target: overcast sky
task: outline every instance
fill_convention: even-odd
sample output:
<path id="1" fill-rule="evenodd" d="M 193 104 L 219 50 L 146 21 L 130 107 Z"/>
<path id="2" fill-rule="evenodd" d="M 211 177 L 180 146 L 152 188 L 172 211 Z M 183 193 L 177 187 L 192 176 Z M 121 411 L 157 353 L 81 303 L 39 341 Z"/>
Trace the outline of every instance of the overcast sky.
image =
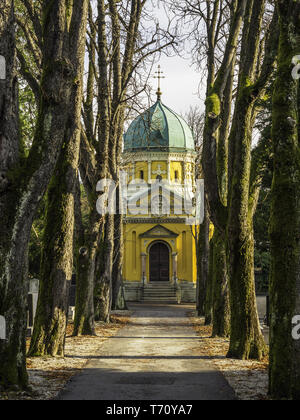
<path id="1" fill-rule="evenodd" d="M 185 60 L 179 57 L 168 57 L 162 56 L 160 63 L 167 79 L 161 80 L 161 89 L 163 93 L 162 99 L 163 103 L 178 113 L 183 114 L 188 111 L 191 105 L 195 106 L 196 105 L 203 107 L 203 98 L 199 99 L 199 87 L 200 75 L 191 66 L 188 60 Z M 153 85 L 156 89 L 157 81 L 153 78 Z"/>
<path id="2" fill-rule="evenodd" d="M 163 103 L 178 113 L 183 114 L 189 110 L 190 106 L 198 105 L 202 108 L 204 107 L 203 88 L 199 99 L 199 84 L 201 76 L 200 75 L 191 64 L 190 60 L 182 58 L 178 56 L 174 57 L 167 57 L 163 54 L 159 62 L 166 78 L 161 81 L 161 89 L 163 93 L 162 99 Z M 167 24 L 168 20 L 166 13 L 170 13 L 160 6 L 156 8 L 156 15 L 161 27 L 163 27 Z M 156 93 L 157 80 L 151 78 L 151 83 Z"/>

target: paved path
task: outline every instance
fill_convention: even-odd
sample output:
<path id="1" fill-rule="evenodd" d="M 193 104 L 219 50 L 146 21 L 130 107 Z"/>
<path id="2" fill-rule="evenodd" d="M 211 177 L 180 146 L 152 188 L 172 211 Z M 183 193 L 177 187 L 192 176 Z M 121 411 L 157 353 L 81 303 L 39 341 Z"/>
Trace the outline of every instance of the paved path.
<path id="1" fill-rule="evenodd" d="M 72 379 L 61 394 L 59 399 L 66 400 L 187 400 L 230 400 L 235 399 L 234 393 L 224 378 L 213 366 L 208 358 L 199 356 L 197 350 L 199 346 L 199 340 L 186 315 L 189 306 L 133 304 L 129 308 L 134 311 L 129 324 L 118 332 L 116 336 L 105 341 L 98 355 L 93 355 L 83 371 Z"/>

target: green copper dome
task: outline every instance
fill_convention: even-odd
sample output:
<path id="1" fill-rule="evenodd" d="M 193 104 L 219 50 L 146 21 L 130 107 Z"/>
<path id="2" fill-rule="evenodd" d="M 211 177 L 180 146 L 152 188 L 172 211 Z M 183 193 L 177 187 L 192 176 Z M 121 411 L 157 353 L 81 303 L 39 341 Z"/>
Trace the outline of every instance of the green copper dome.
<path id="1" fill-rule="evenodd" d="M 134 120 L 124 137 L 124 152 L 132 152 L 140 150 L 165 151 L 173 151 L 178 152 L 191 151 L 195 151 L 195 144 L 191 130 L 183 119 L 173 111 L 164 105 L 163 105 L 159 99 L 151 108 Z"/>

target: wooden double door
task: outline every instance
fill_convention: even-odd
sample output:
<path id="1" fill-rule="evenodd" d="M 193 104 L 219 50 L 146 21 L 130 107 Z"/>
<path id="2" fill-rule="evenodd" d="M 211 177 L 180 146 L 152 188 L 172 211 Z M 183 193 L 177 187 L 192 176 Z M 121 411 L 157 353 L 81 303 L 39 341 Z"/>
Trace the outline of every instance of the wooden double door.
<path id="1" fill-rule="evenodd" d="M 149 262 L 150 266 L 150 282 L 168 282 L 170 279 L 169 274 L 170 276 L 170 254 L 168 246 L 160 242 L 153 245 L 150 250 L 150 258 Z"/>

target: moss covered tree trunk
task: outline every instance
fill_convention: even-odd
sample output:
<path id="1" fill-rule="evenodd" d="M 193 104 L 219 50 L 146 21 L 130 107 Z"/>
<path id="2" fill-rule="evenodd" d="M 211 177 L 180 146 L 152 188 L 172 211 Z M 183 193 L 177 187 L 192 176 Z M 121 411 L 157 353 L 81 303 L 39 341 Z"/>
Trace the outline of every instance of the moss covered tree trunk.
<path id="1" fill-rule="evenodd" d="M 84 0 L 76 4 L 76 9 L 71 10 L 68 23 L 69 27 L 70 50 L 68 56 L 75 70 L 76 75 L 74 80 L 68 113 L 68 119 L 61 153 L 47 194 L 47 207 L 42 256 L 39 298 L 33 335 L 29 352 L 31 356 L 37 355 L 64 356 L 65 335 L 68 318 L 69 293 L 73 270 L 74 205 L 77 185 L 80 142 L 83 72 L 87 15 L 87 8 L 88 2 Z"/>
<path id="2" fill-rule="evenodd" d="M 5 317 L 6 323 L 6 341 L 0 339 L 0 389 L 15 385 L 22 387 L 27 386 L 27 375 L 25 365 L 25 342 L 26 320 L 25 315 L 27 286 L 26 281 L 26 270 L 24 266 L 18 278 L 11 277 L 9 272 L 5 274 L 5 269 L 9 267 L 9 255 L 11 251 L 11 243 L 18 200 L 17 184 L 9 176 L 9 172 L 14 170 L 20 162 L 21 153 L 18 114 L 18 92 L 17 88 L 14 9 L 13 0 L 2 0 L 0 7 L 0 55 L 2 60 L 1 67 L 0 92 L 0 212 L 1 216 L 0 235 L 0 315 Z"/>
<path id="3" fill-rule="evenodd" d="M 271 306 L 270 370 L 270 395 L 276 399 L 289 399 L 300 400 L 300 340 L 292 336 L 293 318 L 300 315 L 300 142 L 299 120 L 300 106 L 300 95 L 299 80 L 292 78 L 293 62 L 293 57 L 300 54 L 300 0 L 295 1 L 277 1 L 280 18 L 280 36 L 277 79 L 275 84 L 273 100 L 273 123 L 272 136 L 274 151 L 274 174 L 272 190 L 271 234 L 272 266 L 270 290 Z"/>
<path id="4" fill-rule="evenodd" d="M 214 262 L 213 257 L 215 241 L 214 243 L 214 237 L 213 237 L 210 242 L 209 257 L 209 261 L 208 274 L 206 290 L 205 303 L 205 325 L 211 325 L 213 321 L 213 301 L 214 293 L 213 274 Z"/>
<path id="5" fill-rule="evenodd" d="M 118 123 L 115 128 L 112 134 L 114 146 L 115 163 L 111 168 L 111 172 L 113 173 L 113 177 L 117 186 L 116 191 L 116 203 L 117 213 L 114 218 L 114 254 L 112 278 L 112 309 L 117 310 L 123 310 L 127 308 L 124 294 L 123 283 L 124 246 L 124 219 L 123 215 L 124 211 L 123 207 L 124 205 L 122 197 L 123 193 L 122 188 L 123 186 L 120 178 L 121 156 L 123 145 L 123 130 L 125 117 L 124 114 L 124 106 L 119 107 L 116 101 L 114 104 L 114 108 L 117 118 Z M 115 88 L 116 90 L 120 89 L 121 83 L 121 79 L 120 70 L 117 65 L 117 70 L 115 76 Z"/>
<path id="6" fill-rule="evenodd" d="M 199 235 L 194 239 L 198 242 L 196 247 L 197 251 L 197 288 L 196 307 L 198 316 L 205 316 L 205 306 L 206 294 L 208 282 L 209 260 L 209 235 L 210 223 L 208 211 L 207 207 L 207 203 L 205 203 L 205 215 L 204 220 L 200 228 Z"/>
<path id="7" fill-rule="evenodd" d="M 213 310 L 213 336 L 226 337 L 230 337 L 230 310 L 229 287 L 228 264 L 226 256 L 226 235 L 219 229 L 215 227 L 215 246 L 213 252 L 213 283 L 214 287 Z M 232 112 L 233 86 L 234 82 L 234 71 L 236 63 L 236 58 L 234 58 L 224 94 L 226 101 L 223 103 L 220 117 L 222 122 L 218 139 L 216 155 L 217 163 L 217 171 L 220 197 L 223 205 L 227 207 L 228 189 L 228 164 L 230 124 Z"/>
<path id="8" fill-rule="evenodd" d="M 270 71 L 262 72 L 261 79 L 255 83 L 257 75 L 257 66 L 260 44 L 260 36 L 265 8 L 265 1 L 251 0 L 247 6 L 242 42 L 242 50 L 236 106 L 229 140 L 230 148 L 229 180 L 230 184 L 228 198 L 229 210 L 226 233 L 230 284 L 231 318 L 231 329 L 230 346 L 228 357 L 244 359 L 260 359 L 266 354 L 266 348 L 260 327 L 257 309 L 255 288 L 254 265 L 254 249 L 253 210 L 251 206 L 251 187 L 250 183 L 251 175 L 251 157 L 252 135 L 256 112 L 255 107 L 257 97 L 259 97 L 261 90 L 258 86 L 266 83 L 265 77 Z M 269 66 L 274 59 L 272 53 Z M 265 57 L 269 60 L 268 50 Z"/>
<path id="9" fill-rule="evenodd" d="M 231 147 L 235 151 L 231 156 L 231 165 L 229 197 L 229 215 L 227 225 L 227 245 L 230 286 L 231 318 L 231 327 L 230 346 L 228 357 L 243 359 L 261 359 L 265 354 L 266 348 L 260 327 L 257 309 L 255 288 L 254 265 L 254 238 L 252 214 L 249 210 L 250 177 L 251 169 L 251 149 L 253 125 L 254 100 L 249 93 L 247 86 L 250 80 L 246 80 L 243 71 L 241 69 L 237 103 L 230 138 Z M 262 9 L 256 4 L 257 15 Z M 247 25 L 244 29 L 244 40 L 247 29 Z"/>
<path id="10" fill-rule="evenodd" d="M 229 281 L 227 267 L 226 244 L 222 235 L 216 228 L 213 253 L 213 337 L 230 337 L 230 312 L 229 289 Z"/>
<path id="11" fill-rule="evenodd" d="M 89 224 L 88 231 L 82 239 L 84 242 L 78 244 L 79 252 L 78 250 L 77 271 L 76 294 L 76 306 L 73 336 L 88 335 L 95 335 L 94 296 L 94 280 L 97 254 L 101 229 L 102 219 L 95 209 L 91 215 Z"/>
<path id="12" fill-rule="evenodd" d="M 16 205 L 1 205 L 1 217 L 10 217 L 13 226 L 9 243 L 5 242 L 5 250 L 2 259 L 0 278 L 2 292 L 0 305 L 8 321 L 8 341 L 1 343 L 0 360 L 0 371 L 1 381 L 4 386 L 17 385 L 23 388 L 26 384 L 25 345 L 26 323 L 27 315 L 26 311 L 27 287 L 27 265 L 28 245 L 34 217 L 53 173 L 64 137 L 72 85 L 75 75 L 73 66 L 66 57 L 66 53 L 69 47 L 66 34 L 66 25 L 68 12 L 65 2 L 56 0 L 43 5 L 43 65 L 41 83 L 41 100 L 39 105 L 38 118 L 35 137 L 28 158 L 19 161 L 19 169 L 10 171 L 10 178 L 15 184 L 13 190 L 17 192 Z M 12 37 L 10 45 L 11 56 L 14 57 L 14 46 Z M 7 25 L 4 32 L 12 30 L 11 25 Z M 5 110 L 10 102 L 5 102 Z M 12 75 L 8 73 L 9 80 Z"/>
<path id="13" fill-rule="evenodd" d="M 114 251 L 114 216 L 109 214 L 106 218 L 104 229 L 103 256 L 103 274 L 102 272 L 101 277 L 97 282 L 97 291 L 95 297 L 97 308 L 98 319 L 106 323 L 110 323 L 110 315 L 112 304 L 112 279 L 113 273 Z"/>
<path id="14" fill-rule="evenodd" d="M 124 252 L 124 248 L 123 215 L 119 214 L 115 216 L 114 248 L 114 260 L 112 282 L 112 310 L 123 310 L 127 309 L 126 303 L 123 291 L 123 279 L 122 272 L 123 274 Z"/>
<path id="15" fill-rule="evenodd" d="M 226 207 L 220 196 L 217 167 L 216 150 L 220 133 L 221 115 L 228 78 L 232 69 L 229 55 L 225 57 L 215 82 L 210 90 L 206 105 L 207 109 L 204 139 L 204 149 L 203 164 L 207 181 L 211 215 L 214 224 L 225 236 L 226 240 L 227 258 L 230 289 L 231 315 L 231 325 L 230 348 L 228 356 L 241 359 L 254 358 L 262 358 L 265 353 L 266 349 L 259 323 L 256 304 L 254 273 L 254 255 L 253 216 L 255 209 L 252 198 L 257 196 L 250 183 L 252 162 L 251 157 L 252 134 L 256 115 L 256 103 L 261 96 L 273 70 L 277 51 L 277 14 L 274 13 L 265 42 L 263 63 L 261 63 L 261 35 L 264 18 L 266 2 L 261 0 L 250 0 L 243 4 L 245 12 L 240 15 L 244 18 L 244 22 L 241 46 L 241 56 L 239 62 L 239 77 L 236 102 L 229 139 L 228 180 L 228 197 Z M 238 35 L 235 31 L 234 42 L 226 46 L 231 53 L 231 59 L 236 56 L 234 48 Z"/>
<path id="16" fill-rule="evenodd" d="M 255 288 L 254 271 L 254 244 L 253 229 L 245 221 L 240 224 L 234 223 L 229 230 L 228 249 L 229 272 L 230 284 L 231 322 L 231 326 L 230 347 L 228 357 L 243 359 L 261 359 L 266 353 L 266 346 L 261 332 L 257 309 Z"/>

